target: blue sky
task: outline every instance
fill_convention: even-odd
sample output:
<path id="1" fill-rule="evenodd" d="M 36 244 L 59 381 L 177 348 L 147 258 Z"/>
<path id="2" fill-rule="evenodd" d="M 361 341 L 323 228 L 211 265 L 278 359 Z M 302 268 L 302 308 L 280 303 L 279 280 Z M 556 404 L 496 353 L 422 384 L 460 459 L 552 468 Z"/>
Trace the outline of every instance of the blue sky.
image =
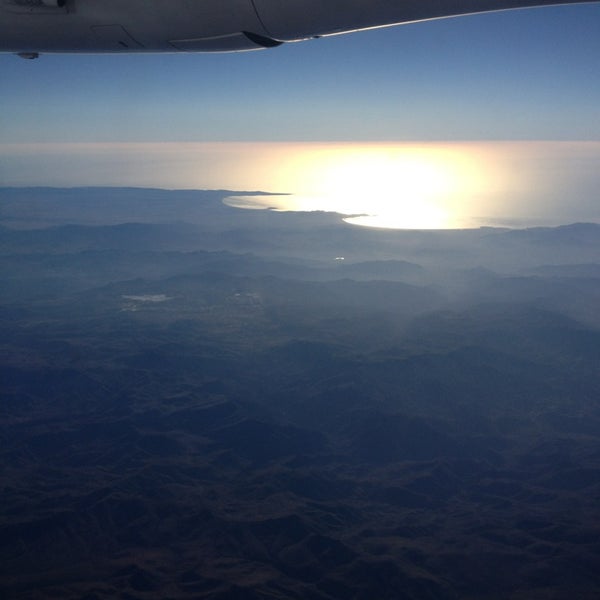
<path id="1" fill-rule="evenodd" d="M 41 142 L 282 141 L 441 140 L 600 140 L 600 4 L 585 5 L 521 10 L 428 22 L 294 44 L 267 51 L 243 54 L 201 55 L 42 56 L 38 61 L 23 61 L 11 55 L 0 55 L 0 143 Z"/>

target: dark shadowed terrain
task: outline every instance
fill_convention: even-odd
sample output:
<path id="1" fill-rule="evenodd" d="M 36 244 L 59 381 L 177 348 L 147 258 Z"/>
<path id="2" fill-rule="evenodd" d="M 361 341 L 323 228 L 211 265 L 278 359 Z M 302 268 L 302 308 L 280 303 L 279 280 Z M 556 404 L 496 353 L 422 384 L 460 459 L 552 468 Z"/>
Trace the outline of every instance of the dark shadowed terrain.
<path id="1" fill-rule="evenodd" d="M 220 202 L 229 192 L 92 189 L 0 189 L 0 388 L 0 594 L 1 598 L 280 600 L 596 600 L 600 589 L 600 226 L 591 224 L 521 230 L 497 229 L 428 232 L 371 230 L 347 225 L 334 213 L 297 214 L 233 209 Z"/>

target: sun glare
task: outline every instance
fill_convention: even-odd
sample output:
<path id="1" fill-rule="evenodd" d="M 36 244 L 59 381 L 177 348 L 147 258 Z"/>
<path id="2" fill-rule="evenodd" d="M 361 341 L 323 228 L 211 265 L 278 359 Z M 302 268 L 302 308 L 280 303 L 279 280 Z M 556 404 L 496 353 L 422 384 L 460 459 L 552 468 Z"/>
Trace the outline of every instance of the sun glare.
<path id="1" fill-rule="evenodd" d="M 369 146 L 341 145 L 324 146 L 305 153 L 300 153 L 279 171 L 278 175 L 288 188 L 297 190 L 296 194 L 283 200 L 282 209 L 335 211 L 348 215 L 347 222 L 376 227 L 436 229 L 459 226 L 461 208 L 466 197 L 472 197 L 476 188 L 481 186 L 480 170 L 467 154 L 451 147 L 419 145 L 394 145 L 374 144 Z"/>

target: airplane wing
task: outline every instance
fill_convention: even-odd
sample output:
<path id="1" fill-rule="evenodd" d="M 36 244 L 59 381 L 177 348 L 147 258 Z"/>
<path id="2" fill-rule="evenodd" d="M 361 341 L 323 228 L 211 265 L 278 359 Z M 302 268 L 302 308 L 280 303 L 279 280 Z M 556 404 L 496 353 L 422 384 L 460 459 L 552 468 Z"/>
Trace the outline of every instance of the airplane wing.
<path id="1" fill-rule="evenodd" d="M 597 0 L 0 0 L 0 52 L 15 52 L 26 58 L 35 58 L 41 52 L 93 53 L 128 52 L 197 52 L 250 50 L 277 46 L 283 43 L 365 29 L 473 13 L 537 6 L 589 2 Z"/>

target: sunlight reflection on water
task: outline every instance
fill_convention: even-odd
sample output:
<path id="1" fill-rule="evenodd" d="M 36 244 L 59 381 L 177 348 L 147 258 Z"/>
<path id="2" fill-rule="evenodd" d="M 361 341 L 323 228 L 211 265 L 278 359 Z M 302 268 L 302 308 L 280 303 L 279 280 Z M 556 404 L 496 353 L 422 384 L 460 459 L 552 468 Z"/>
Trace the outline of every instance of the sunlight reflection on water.
<path id="1" fill-rule="evenodd" d="M 519 226 L 554 225 L 577 220 L 598 220 L 600 213 L 594 199 L 600 171 L 600 143 L 511 143 L 507 143 L 319 145 L 280 159 L 273 180 L 284 189 L 294 189 L 296 193 L 288 195 L 238 197 L 227 200 L 227 204 L 241 208 L 267 208 L 284 211 L 329 211 L 347 215 L 346 222 L 355 225 L 383 228 L 416 229 L 438 229 L 489 226 Z"/>

